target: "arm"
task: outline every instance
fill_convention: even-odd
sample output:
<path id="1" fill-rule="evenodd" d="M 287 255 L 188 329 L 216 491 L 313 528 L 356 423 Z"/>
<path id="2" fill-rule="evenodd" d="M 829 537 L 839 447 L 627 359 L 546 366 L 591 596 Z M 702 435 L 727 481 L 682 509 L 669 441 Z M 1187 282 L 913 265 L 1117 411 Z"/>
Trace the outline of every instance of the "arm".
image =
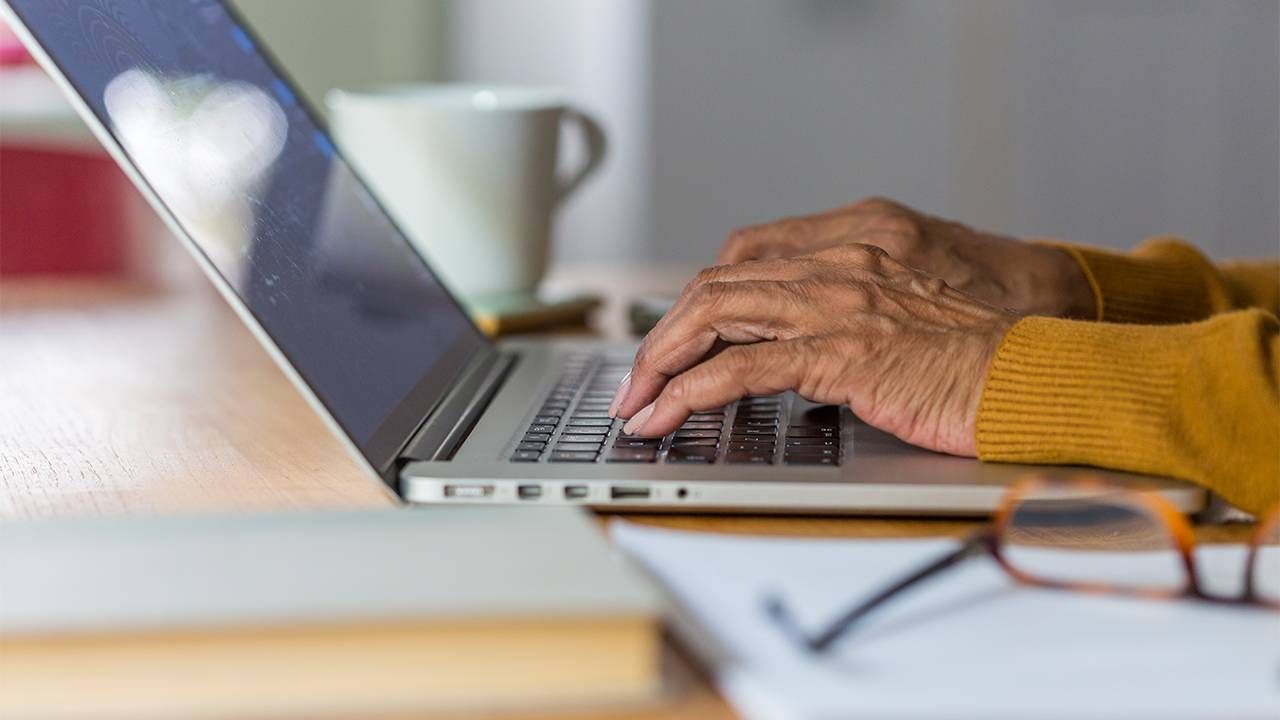
<path id="1" fill-rule="evenodd" d="M 1163 326 L 1126 325 L 1032 317 L 1018 321 L 1002 342 L 989 369 L 976 417 L 977 456 L 988 461 L 1090 465 L 1182 478 L 1208 487 L 1236 506 L 1257 514 L 1280 499 L 1280 327 L 1273 315 L 1255 309 L 1224 313 L 1198 323 Z"/>

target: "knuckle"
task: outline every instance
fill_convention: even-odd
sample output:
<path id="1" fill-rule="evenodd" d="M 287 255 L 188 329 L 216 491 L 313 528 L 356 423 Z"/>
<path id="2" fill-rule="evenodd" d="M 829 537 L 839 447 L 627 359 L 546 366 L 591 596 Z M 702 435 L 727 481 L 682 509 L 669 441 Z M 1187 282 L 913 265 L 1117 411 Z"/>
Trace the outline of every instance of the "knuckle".
<path id="1" fill-rule="evenodd" d="M 900 204 L 886 197 L 880 196 L 869 196 L 855 203 L 854 208 L 869 213 L 874 213 L 878 214 L 902 212 L 903 208 Z"/>
<path id="2" fill-rule="evenodd" d="M 819 290 L 817 281 L 811 278 L 803 278 L 778 284 L 780 293 L 788 297 L 797 305 L 804 306 L 812 304 L 818 294 Z"/>
<path id="3" fill-rule="evenodd" d="M 666 400 L 678 406 L 682 406 L 687 404 L 691 393 L 690 388 L 690 381 L 686 375 L 680 375 L 673 379 L 667 384 L 662 393 Z"/>
<path id="4" fill-rule="evenodd" d="M 863 258 L 868 264 L 877 265 L 890 258 L 886 250 L 876 245 L 866 244 L 857 246 Z"/>
<path id="5" fill-rule="evenodd" d="M 689 287 L 695 289 L 706 284 L 718 281 L 724 274 L 723 266 L 716 265 L 704 268 L 698 271 L 691 282 L 689 283 Z"/>
<path id="6" fill-rule="evenodd" d="M 740 250 L 749 247 L 754 239 L 754 228 L 739 228 L 732 231 L 727 235 L 723 245 L 726 250 Z"/>
<path id="7" fill-rule="evenodd" d="M 845 295 L 849 304 L 856 309 L 865 309 L 871 307 L 873 301 L 872 294 L 868 286 L 863 283 L 855 282 L 848 285 L 845 289 Z"/>
<path id="8" fill-rule="evenodd" d="M 699 284 L 692 292 L 690 298 L 692 307 L 703 309 L 711 307 L 716 307 L 727 301 L 732 294 L 731 283 L 714 280 Z"/>
<path id="9" fill-rule="evenodd" d="M 638 348 L 633 361 L 633 372 L 647 370 L 652 364 L 652 342 L 647 335 Z"/>
<path id="10" fill-rule="evenodd" d="M 726 351 L 726 365 L 728 371 L 737 377 L 743 377 L 748 375 L 756 369 L 759 365 L 757 348 L 753 346 L 736 346 Z"/>

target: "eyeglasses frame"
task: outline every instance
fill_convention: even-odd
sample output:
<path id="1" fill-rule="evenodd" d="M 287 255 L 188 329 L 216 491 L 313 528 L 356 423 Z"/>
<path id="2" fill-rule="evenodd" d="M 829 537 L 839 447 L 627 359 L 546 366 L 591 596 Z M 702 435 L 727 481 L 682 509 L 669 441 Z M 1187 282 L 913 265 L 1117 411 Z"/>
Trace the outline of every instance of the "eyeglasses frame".
<path id="1" fill-rule="evenodd" d="M 1147 489 L 1121 487 L 1092 475 L 1061 480 L 1040 476 L 1029 476 L 1014 483 L 1002 499 L 989 525 L 969 535 L 959 548 L 926 564 L 849 609 L 817 635 L 808 635 L 799 629 L 779 596 L 765 597 L 765 612 L 798 642 L 816 653 L 823 652 L 867 614 L 911 587 L 969 558 L 988 554 L 1014 580 L 1023 585 L 1085 593 L 1127 596 L 1155 600 L 1191 599 L 1223 604 L 1255 605 L 1280 610 L 1280 601 L 1259 597 L 1254 582 L 1254 572 L 1260 549 L 1269 532 L 1280 523 L 1280 505 L 1262 516 L 1250 541 L 1244 567 L 1245 583 L 1239 596 L 1220 596 L 1204 592 L 1194 560 L 1194 551 L 1197 543 L 1191 526 L 1174 504 L 1158 493 Z M 1183 588 L 1170 590 L 1110 585 L 1105 583 L 1071 582 L 1041 578 L 1025 572 L 1009 561 L 1003 550 L 1016 511 L 1028 496 L 1047 491 L 1078 491 L 1083 499 L 1105 492 L 1114 494 L 1108 501 L 1119 500 L 1146 511 L 1162 522 L 1181 558 L 1187 580 Z"/>

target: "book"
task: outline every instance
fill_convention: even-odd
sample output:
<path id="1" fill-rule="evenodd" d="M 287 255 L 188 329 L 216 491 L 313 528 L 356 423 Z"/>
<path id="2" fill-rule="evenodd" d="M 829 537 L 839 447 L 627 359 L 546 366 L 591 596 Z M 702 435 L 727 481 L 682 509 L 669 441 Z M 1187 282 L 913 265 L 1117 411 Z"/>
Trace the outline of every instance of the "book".
<path id="1" fill-rule="evenodd" d="M 581 511 L 570 508 L 415 508 L 383 511 L 315 512 L 169 517 L 118 517 L 7 523 L 0 531 L 0 688 L 0 717 L 201 717 L 404 713 L 423 710 L 614 705 L 652 701 L 660 687 L 661 603 L 655 591 L 617 555 Z"/>

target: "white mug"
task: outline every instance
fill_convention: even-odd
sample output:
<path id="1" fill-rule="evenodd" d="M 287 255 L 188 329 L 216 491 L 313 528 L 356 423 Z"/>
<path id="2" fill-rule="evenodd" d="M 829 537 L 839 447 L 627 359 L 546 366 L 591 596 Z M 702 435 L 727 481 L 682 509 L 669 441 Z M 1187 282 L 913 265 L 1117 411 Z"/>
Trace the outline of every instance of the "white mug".
<path id="1" fill-rule="evenodd" d="M 556 207 L 599 167 L 607 145 L 603 129 L 587 115 L 568 107 L 561 92 L 548 88 L 465 85 L 406 85 L 356 91 L 334 90 L 326 96 L 336 140 L 387 208 L 453 291 L 467 298 L 534 291 L 546 270 L 549 253 L 552 214 Z M 583 167 L 565 176 L 556 172 L 561 121 L 573 122 L 583 131 L 587 153 Z"/>

